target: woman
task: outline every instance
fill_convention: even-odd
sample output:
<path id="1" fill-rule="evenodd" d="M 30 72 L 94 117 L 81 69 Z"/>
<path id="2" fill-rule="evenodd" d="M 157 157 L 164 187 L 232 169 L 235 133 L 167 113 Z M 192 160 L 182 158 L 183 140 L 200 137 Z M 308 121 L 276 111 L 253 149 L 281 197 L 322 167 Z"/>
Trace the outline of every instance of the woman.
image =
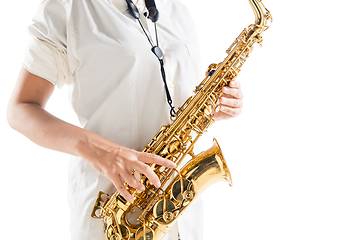
<path id="1" fill-rule="evenodd" d="M 23 65 L 8 107 L 8 121 L 13 128 L 41 146 L 73 155 L 70 165 L 69 198 L 71 218 L 71 239 L 104 239 L 101 222 L 89 218 L 98 190 L 110 193 L 117 190 L 129 201 L 134 200 L 124 186 L 124 182 L 141 191 L 145 187 L 132 176 L 132 169 L 142 173 L 158 188 L 159 184 L 158 176 L 144 163 L 154 163 L 168 167 L 174 167 L 173 163 L 156 155 L 140 152 L 145 144 L 155 135 L 161 125 L 169 123 L 169 109 L 166 92 L 170 94 L 174 106 L 179 107 L 190 95 L 195 86 L 200 80 L 196 33 L 188 11 L 184 5 L 174 0 L 156 0 L 156 7 L 161 16 L 155 25 L 147 16 L 149 1 L 135 3 L 141 12 L 139 22 L 129 11 L 129 0 L 45 0 L 41 4 L 33 22 L 29 27 L 30 39 Z M 48 113 L 44 108 L 56 85 L 59 89 L 65 84 L 69 86 L 72 105 L 80 121 L 80 128 L 64 122 Z M 179 233 L 183 240 L 198 240 L 202 238 L 201 217 L 201 202 L 194 203 L 164 239 L 177 239 Z M 242 95 L 239 82 L 232 82 L 230 86 L 223 88 L 224 95 L 220 100 L 221 110 L 213 116 L 217 120 L 230 118 L 240 114 L 242 105 Z M 167 89 L 164 86 L 159 59 L 149 50 L 157 44 L 162 50 Z"/>

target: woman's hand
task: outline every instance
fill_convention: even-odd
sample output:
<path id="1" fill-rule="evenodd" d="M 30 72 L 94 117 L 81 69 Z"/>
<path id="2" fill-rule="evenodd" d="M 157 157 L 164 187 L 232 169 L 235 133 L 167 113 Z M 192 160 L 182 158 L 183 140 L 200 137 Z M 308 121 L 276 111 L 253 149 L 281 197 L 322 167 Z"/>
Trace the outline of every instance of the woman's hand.
<path id="1" fill-rule="evenodd" d="M 219 111 L 215 112 L 214 115 L 214 120 L 222 120 L 232 118 L 237 116 L 241 113 L 243 104 L 243 94 L 241 90 L 241 87 L 240 82 L 236 81 L 231 81 L 228 86 L 222 88 L 222 93 L 223 93 L 219 100 Z M 206 78 L 209 74 L 206 70 L 205 74 Z"/>
<path id="2" fill-rule="evenodd" d="M 243 94 L 241 90 L 241 87 L 240 82 L 236 81 L 231 81 L 229 85 L 230 86 L 223 87 L 222 90 L 223 94 L 219 100 L 219 107 L 220 105 L 219 111 L 214 113 L 214 119 L 216 120 L 220 120 L 232 118 L 237 116 L 241 113 L 243 104 Z"/>
<path id="3" fill-rule="evenodd" d="M 176 167 L 176 164 L 157 155 L 138 151 L 121 146 L 114 143 L 95 134 L 90 133 L 90 137 L 87 142 L 84 142 L 80 148 L 80 156 L 85 160 L 91 164 L 94 169 L 112 181 L 112 182 L 120 194 L 129 202 L 133 202 L 133 198 L 124 185 L 125 181 L 130 186 L 140 191 L 145 190 L 145 186 L 135 179 L 133 172 L 134 170 L 145 175 L 155 187 L 160 187 L 160 182 L 158 177 L 147 163 L 153 163 L 167 167 L 172 168 Z"/>

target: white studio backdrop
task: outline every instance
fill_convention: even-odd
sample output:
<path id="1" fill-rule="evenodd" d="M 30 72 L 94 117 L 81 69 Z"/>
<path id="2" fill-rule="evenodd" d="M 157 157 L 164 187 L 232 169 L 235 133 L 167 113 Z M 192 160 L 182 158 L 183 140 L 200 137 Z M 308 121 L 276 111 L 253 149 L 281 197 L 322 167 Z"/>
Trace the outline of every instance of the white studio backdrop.
<path id="1" fill-rule="evenodd" d="M 257 46 L 243 67 L 239 77 L 245 97 L 243 111 L 238 118 L 217 123 L 211 128 L 204 140 L 215 136 L 220 144 L 231 171 L 234 185 L 231 189 L 225 182 L 214 184 L 203 194 L 205 205 L 205 240 L 225 239 L 246 240 L 274 239 L 279 240 L 330 240 L 360 240 L 360 116 L 359 37 L 357 18 L 359 4 L 356 0 L 336 1 L 332 0 L 274 1 L 263 1 L 274 17 L 274 22 L 264 34 L 263 48 Z M 40 0 L 3 1 L 0 9 L 1 39 L 1 64 L 2 82 L 0 107 L 1 147 L 2 157 L 0 181 L 2 214 L 0 228 L 0 239 L 44 239 L 61 240 L 70 239 L 67 200 L 67 155 L 39 147 L 8 127 L 6 120 L 6 105 L 18 74 L 27 38 L 26 27 L 30 22 L 38 7 Z M 225 56 L 225 51 L 243 29 L 254 22 L 254 16 L 247 0 L 197 1 L 183 0 L 193 13 L 195 23 L 198 29 L 204 72 L 210 63 L 222 61 Z M 69 105 L 65 91 L 56 90 L 46 109 L 63 120 L 76 124 L 77 120 Z"/>

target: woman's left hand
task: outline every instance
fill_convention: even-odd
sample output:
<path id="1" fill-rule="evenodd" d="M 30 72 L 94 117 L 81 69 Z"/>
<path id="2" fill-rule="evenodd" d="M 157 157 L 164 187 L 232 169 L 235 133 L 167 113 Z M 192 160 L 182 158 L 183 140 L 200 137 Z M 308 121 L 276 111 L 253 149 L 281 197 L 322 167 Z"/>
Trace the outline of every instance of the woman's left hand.
<path id="1" fill-rule="evenodd" d="M 229 85 L 225 87 L 221 88 L 223 93 L 220 99 L 219 100 L 219 107 L 220 105 L 219 111 L 214 113 L 214 120 L 220 120 L 232 118 L 237 116 L 241 113 L 243 104 L 243 94 L 241 90 L 241 87 L 240 82 L 236 81 L 231 81 Z"/>

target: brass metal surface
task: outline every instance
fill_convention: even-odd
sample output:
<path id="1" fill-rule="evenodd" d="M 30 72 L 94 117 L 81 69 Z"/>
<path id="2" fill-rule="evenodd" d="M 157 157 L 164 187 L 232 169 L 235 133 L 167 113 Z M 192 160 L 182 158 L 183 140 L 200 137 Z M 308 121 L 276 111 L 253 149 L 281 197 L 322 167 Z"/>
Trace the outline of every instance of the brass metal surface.
<path id="1" fill-rule="evenodd" d="M 255 22 L 242 31 L 226 52 L 227 56 L 220 64 L 211 64 L 208 69 L 209 75 L 195 88 L 194 95 L 188 98 L 176 113 L 172 123 L 161 127 L 159 131 L 147 145 L 143 151 L 156 154 L 175 162 L 178 166 L 187 157 L 193 158 L 180 170 L 165 168 L 154 164 L 149 165 L 159 177 L 161 184 L 160 188 L 154 187 L 145 176 L 141 175 L 141 183 L 145 185 L 145 190 L 141 193 L 130 187 L 127 188 L 134 198 L 134 203 L 128 202 L 117 192 L 110 196 L 100 191 L 95 203 L 91 217 L 103 220 L 105 236 L 109 240 L 160 240 L 169 230 L 171 226 L 196 197 L 212 184 L 219 181 L 227 181 L 231 186 L 232 182 L 230 173 L 220 148 L 216 140 L 211 148 L 197 155 L 193 153 L 194 145 L 199 138 L 214 122 L 213 115 L 217 111 L 218 101 L 222 94 L 221 89 L 235 79 L 252 50 L 255 43 L 262 43 L 261 33 L 268 29 L 267 21 L 272 21 L 272 15 L 265 7 L 261 0 L 248 0 L 255 15 Z"/>

